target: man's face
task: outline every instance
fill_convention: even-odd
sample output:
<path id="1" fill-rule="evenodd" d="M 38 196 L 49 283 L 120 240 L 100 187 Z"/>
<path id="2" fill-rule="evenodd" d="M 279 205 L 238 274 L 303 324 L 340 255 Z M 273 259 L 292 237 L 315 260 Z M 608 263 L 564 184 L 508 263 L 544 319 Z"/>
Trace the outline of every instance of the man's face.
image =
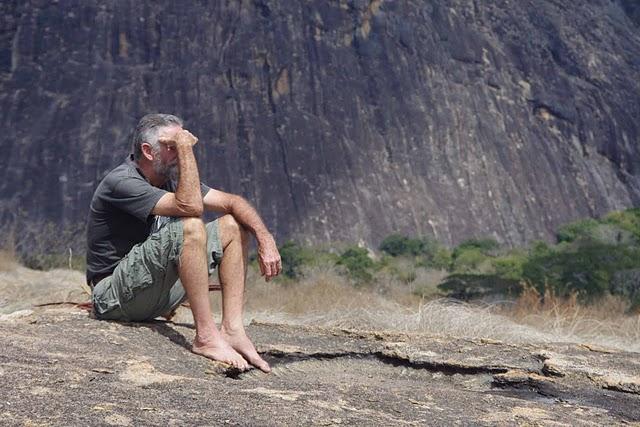
<path id="1" fill-rule="evenodd" d="M 177 153 L 174 147 L 159 143 L 157 149 L 152 149 L 153 157 L 152 164 L 155 172 L 166 179 L 178 179 L 179 173 L 177 159 Z M 177 125 L 173 126 L 167 126 L 163 127 L 158 130 L 158 139 L 168 139 L 172 138 L 174 134 L 183 128 L 180 126 Z"/>

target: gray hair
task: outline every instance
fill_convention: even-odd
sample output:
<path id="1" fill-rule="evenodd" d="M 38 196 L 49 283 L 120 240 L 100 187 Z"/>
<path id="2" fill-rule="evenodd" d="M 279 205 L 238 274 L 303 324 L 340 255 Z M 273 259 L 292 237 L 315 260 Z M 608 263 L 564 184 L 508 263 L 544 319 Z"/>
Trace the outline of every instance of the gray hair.
<path id="1" fill-rule="evenodd" d="M 183 122 L 182 119 L 176 116 L 168 114 L 161 114 L 156 113 L 145 115 L 138 123 L 133 136 L 132 145 L 133 156 L 135 161 L 139 161 L 142 156 L 142 150 L 141 145 L 145 142 L 150 144 L 155 151 L 159 150 L 159 145 L 157 141 L 159 128 L 166 126 L 172 126 L 174 125 L 183 126 Z"/>

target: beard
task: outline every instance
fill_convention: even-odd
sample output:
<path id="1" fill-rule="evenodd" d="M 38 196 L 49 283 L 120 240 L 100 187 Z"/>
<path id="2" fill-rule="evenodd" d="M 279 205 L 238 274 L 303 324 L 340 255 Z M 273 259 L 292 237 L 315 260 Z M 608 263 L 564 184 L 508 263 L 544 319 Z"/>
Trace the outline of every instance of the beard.
<path id="1" fill-rule="evenodd" d="M 177 163 L 165 163 L 158 156 L 154 158 L 152 163 L 153 167 L 155 173 L 162 177 L 166 180 L 177 181 L 179 178 L 179 169 Z"/>

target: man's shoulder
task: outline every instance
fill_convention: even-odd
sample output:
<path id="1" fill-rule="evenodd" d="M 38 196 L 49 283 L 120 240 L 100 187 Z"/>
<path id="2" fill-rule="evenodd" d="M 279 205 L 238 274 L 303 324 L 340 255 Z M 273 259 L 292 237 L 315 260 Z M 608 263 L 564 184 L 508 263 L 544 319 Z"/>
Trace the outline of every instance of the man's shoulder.
<path id="1" fill-rule="evenodd" d="M 110 194 L 118 187 L 121 187 L 132 180 L 136 181 L 138 180 L 146 182 L 142 176 L 137 171 L 134 163 L 131 162 L 127 159 L 105 175 L 97 187 L 94 194 L 94 198 L 101 198 Z"/>
<path id="2" fill-rule="evenodd" d="M 102 181 L 107 185 L 111 186 L 115 186 L 123 180 L 129 179 L 144 180 L 144 179 L 137 170 L 135 164 L 127 160 L 116 167 L 109 172 L 105 176 Z"/>

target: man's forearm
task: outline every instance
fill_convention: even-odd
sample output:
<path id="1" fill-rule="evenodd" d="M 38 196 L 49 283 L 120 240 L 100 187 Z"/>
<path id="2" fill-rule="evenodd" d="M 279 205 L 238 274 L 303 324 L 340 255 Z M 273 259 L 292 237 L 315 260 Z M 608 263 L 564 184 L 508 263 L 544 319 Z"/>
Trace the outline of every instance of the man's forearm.
<path id="1" fill-rule="evenodd" d="M 222 192 L 211 189 L 204 198 L 204 204 L 207 209 L 231 215 L 233 216 L 235 220 L 255 236 L 258 244 L 258 261 L 261 273 L 267 281 L 276 276 L 282 271 L 282 264 L 280 255 L 274 238 L 268 230 L 256 210 L 252 207 L 250 203 L 240 196 Z"/>
<path id="2" fill-rule="evenodd" d="M 234 218 L 254 235 L 259 244 L 263 243 L 267 240 L 273 240 L 273 237 L 266 227 L 264 223 L 257 212 L 249 202 L 243 198 L 237 195 L 232 198 L 228 211 Z"/>
<path id="3" fill-rule="evenodd" d="M 256 238 L 258 245 L 258 261 L 261 273 L 267 282 L 282 272 L 282 264 L 280 255 L 274 238 L 269 232 L 255 209 L 246 200 L 239 196 L 235 196 L 231 198 L 231 207 L 228 211 L 236 220 L 250 231 Z"/>
<path id="4" fill-rule="evenodd" d="M 176 202 L 180 207 L 192 212 L 193 216 L 201 216 L 203 211 L 203 206 L 198 169 L 191 144 L 176 144 L 177 156 L 179 172 L 179 176 L 177 188 L 175 194 Z"/>

